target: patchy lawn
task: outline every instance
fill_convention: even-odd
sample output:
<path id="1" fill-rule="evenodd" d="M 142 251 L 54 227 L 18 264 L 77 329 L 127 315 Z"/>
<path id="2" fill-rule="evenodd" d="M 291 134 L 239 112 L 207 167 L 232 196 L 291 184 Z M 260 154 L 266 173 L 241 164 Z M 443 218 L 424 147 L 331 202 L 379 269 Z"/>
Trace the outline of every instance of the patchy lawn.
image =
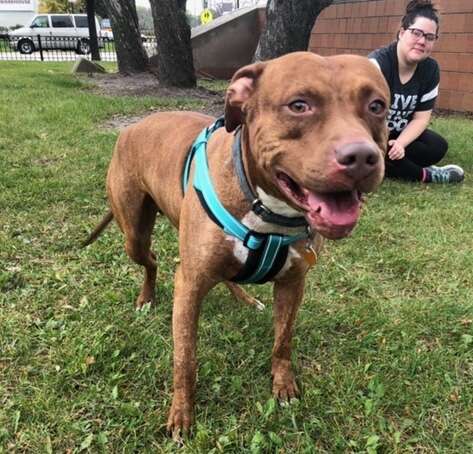
<path id="1" fill-rule="evenodd" d="M 164 434 L 172 387 L 171 306 L 177 251 L 176 234 L 163 218 L 156 225 L 155 248 L 159 253 L 158 307 L 142 314 L 132 310 L 143 274 L 124 254 L 122 235 L 115 226 L 107 230 L 95 244 L 84 250 L 78 246 L 106 210 L 104 176 L 120 126 L 155 110 L 187 109 L 215 113 L 222 111 L 223 83 L 202 83 L 198 90 L 165 93 L 151 82 L 140 91 L 129 78 L 126 92 L 111 88 L 119 76 L 84 78 L 71 77 L 67 64 L 1 63 L 0 81 L 0 283 L 0 452 L 176 452 L 176 446 Z M 270 395 L 271 309 L 259 313 L 234 301 L 223 287 L 218 287 L 207 296 L 200 321 L 199 370 L 194 437 L 185 442 L 182 452 L 322 452 L 414 452 L 473 453 L 473 182 L 473 122 L 466 117 L 436 118 L 433 127 L 450 141 L 448 161 L 460 164 L 466 170 L 466 182 L 455 187 L 386 182 L 372 197 L 352 238 L 328 244 L 318 266 L 310 273 L 305 300 L 298 318 L 294 343 L 294 362 L 302 392 L 301 400 L 287 407 L 278 407 Z M 252 293 L 270 304 L 270 285 L 249 287 Z"/>

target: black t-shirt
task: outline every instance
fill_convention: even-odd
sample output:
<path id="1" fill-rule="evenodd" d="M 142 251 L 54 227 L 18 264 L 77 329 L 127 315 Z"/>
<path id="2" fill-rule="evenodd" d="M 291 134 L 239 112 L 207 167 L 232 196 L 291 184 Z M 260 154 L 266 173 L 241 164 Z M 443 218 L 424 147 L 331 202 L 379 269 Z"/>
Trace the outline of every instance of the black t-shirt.
<path id="1" fill-rule="evenodd" d="M 412 119 L 414 112 L 432 110 L 438 95 L 438 89 L 440 77 L 438 64 L 435 60 L 429 57 L 425 60 L 419 63 L 413 76 L 406 84 L 402 84 L 399 78 L 399 74 L 397 52 L 397 41 L 387 46 L 376 50 L 370 53 L 368 57 L 380 68 L 390 88 L 391 94 L 391 104 L 388 119 L 388 127 L 393 135 L 398 135 L 407 125 Z"/>

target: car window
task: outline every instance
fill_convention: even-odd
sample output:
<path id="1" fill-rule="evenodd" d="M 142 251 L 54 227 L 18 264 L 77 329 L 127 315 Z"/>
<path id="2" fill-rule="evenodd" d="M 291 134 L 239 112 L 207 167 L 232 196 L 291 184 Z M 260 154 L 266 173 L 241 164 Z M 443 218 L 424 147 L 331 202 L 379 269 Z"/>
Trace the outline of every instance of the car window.
<path id="1" fill-rule="evenodd" d="M 72 28 L 74 27 L 71 16 L 51 16 L 52 27 L 57 28 Z"/>
<path id="2" fill-rule="evenodd" d="M 87 16 L 74 16 L 75 21 L 77 29 L 78 28 L 88 28 L 88 21 Z"/>
<path id="3" fill-rule="evenodd" d="M 37 16 L 33 21 L 31 25 L 31 27 L 38 28 L 47 28 L 49 27 L 48 18 L 47 16 Z"/>

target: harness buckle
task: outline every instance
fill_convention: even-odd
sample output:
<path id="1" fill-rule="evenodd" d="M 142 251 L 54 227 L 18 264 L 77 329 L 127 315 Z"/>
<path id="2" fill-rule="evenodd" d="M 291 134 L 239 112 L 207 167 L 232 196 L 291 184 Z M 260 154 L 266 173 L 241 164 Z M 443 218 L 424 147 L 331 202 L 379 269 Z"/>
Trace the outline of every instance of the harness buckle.
<path id="1" fill-rule="evenodd" d="M 265 206 L 261 200 L 257 198 L 252 203 L 252 209 L 255 214 L 260 215 L 264 213 L 264 214 L 271 215 L 272 211 Z"/>
<path id="2" fill-rule="evenodd" d="M 255 250 L 255 249 L 254 247 L 250 247 L 249 242 L 250 241 L 253 236 L 257 239 L 261 240 L 261 242 L 257 248 L 258 250 L 264 242 L 266 235 L 255 231 L 253 230 L 248 230 L 243 240 L 243 244 L 246 248 Z"/>

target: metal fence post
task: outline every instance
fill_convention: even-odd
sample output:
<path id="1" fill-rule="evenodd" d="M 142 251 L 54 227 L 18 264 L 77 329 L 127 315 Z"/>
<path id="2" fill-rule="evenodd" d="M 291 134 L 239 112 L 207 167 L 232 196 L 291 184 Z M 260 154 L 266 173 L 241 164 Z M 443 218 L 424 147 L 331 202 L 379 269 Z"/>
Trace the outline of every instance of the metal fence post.
<path id="1" fill-rule="evenodd" d="M 43 51 L 42 46 L 41 37 L 42 36 L 38 35 L 38 43 L 40 54 L 41 61 L 44 61 Z"/>

